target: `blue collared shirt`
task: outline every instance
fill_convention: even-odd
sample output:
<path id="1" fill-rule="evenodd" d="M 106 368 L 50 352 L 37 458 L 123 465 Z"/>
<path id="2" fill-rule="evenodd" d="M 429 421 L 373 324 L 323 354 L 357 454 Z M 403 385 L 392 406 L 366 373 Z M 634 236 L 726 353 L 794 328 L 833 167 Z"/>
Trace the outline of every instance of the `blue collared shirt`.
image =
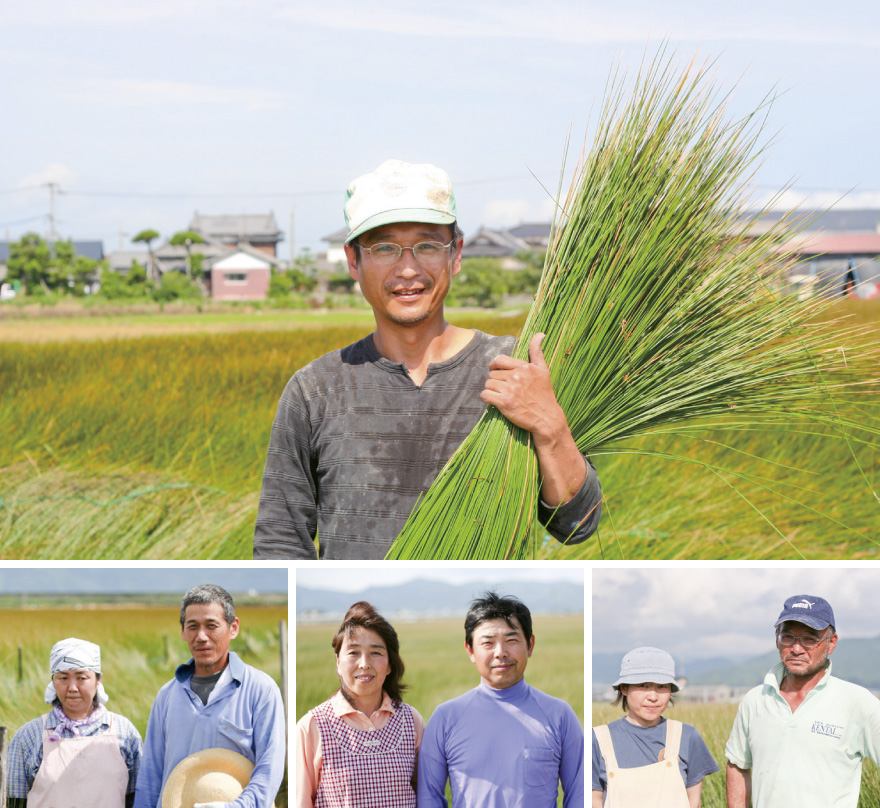
<path id="1" fill-rule="evenodd" d="M 135 797 L 135 808 L 158 808 L 165 783 L 174 767 L 186 757 L 204 749 L 219 747 L 240 753 L 255 764 L 249 784 L 232 804 L 236 808 L 265 808 L 272 804 L 283 778 L 286 757 L 284 712 L 281 694 L 276 684 L 267 674 L 242 662 L 235 652 L 230 652 L 227 668 L 205 705 L 189 685 L 195 668 L 193 659 L 177 668 L 174 678 L 160 689 L 151 711 Z"/>

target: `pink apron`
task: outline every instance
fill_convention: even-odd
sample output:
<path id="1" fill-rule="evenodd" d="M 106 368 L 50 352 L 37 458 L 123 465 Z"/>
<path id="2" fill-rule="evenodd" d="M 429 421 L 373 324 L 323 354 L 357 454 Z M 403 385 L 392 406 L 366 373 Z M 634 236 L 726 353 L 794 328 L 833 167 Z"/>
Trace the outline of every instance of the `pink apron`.
<path id="1" fill-rule="evenodd" d="M 64 738 L 51 742 L 45 720 L 43 726 L 43 759 L 27 799 L 28 808 L 124 808 L 129 772 L 120 750 L 112 713 L 109 715 L 109 728 L 107 732 L 85 737 Z"/>

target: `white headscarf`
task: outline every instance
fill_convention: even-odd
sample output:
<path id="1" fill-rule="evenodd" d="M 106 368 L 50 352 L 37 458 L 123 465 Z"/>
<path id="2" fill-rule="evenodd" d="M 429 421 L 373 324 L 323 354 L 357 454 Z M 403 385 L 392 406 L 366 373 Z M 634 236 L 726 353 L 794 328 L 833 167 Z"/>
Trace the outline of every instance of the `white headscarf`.
<path id="1" fill-rule="evenodd" d="M 89 670 L 99 674 L 101 669 L 100 647 L 93 643 L 75 638 L 67 638 L 55 644 L 50 653 L 50 677 L 59 672 L 69 670 Z M 57 697 L 57 692 L 51 679 L 45 691 L 44 697 L 45 703 L 52 704 Z M 108 701 L 108 697 L 100 680 L 97 689 L 98 702 L 103 705 Z"/>

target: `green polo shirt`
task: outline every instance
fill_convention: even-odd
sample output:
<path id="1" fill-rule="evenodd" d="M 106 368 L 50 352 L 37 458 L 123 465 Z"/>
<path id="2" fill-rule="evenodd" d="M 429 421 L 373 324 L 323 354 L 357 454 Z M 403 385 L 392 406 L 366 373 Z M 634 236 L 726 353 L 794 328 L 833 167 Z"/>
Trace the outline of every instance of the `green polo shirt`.
<path id="1" fill-rule="evenodd" d="M 749 691 L 740 705 L 725 751 L 727 759 L 739 768 L 752 770 L 752 799 L 754 808 L 857 808 L 863 757 L 869 757 L 877 762 L 880 749 L 880 701 L 865 688 L 833 677 L 829 660 L 823 677 L 793 713 L 778 689 L 784 674 L 782 662 L 773 667 L 764 680 L 764 684 Z"/>

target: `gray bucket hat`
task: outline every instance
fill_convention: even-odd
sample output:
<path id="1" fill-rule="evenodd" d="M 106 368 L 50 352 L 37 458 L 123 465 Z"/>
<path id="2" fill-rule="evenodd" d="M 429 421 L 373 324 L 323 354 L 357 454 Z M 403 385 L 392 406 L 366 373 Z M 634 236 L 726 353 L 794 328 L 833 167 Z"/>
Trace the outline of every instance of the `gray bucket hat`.
<path id="1" fill-rule="evenodd" d="M 639 647 L 627 653 L 622 660 L 619 678 L 613 685 L 616 689 L 621 684 L 640 684 L 646 682 L 650 682 L 658 684 L 671 684 L 673 692 L 680 690 L 675 678 L 675 664 L 671 655 L 666 651 L 652 647 Z"/>

